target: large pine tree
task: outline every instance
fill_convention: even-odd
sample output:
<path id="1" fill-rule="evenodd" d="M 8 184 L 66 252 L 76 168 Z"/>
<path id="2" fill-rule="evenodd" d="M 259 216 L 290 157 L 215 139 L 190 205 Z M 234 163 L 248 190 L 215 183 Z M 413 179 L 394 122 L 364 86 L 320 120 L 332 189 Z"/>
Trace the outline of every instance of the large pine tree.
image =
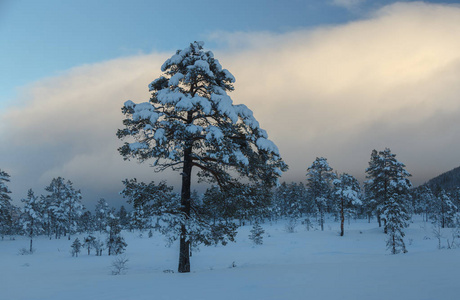
<path id="1" fill-rule="evenodd" d="M 222 67 L 211 51 L 203 51 L 203 42 L 193 42 L 189 47 L 178 51 L 162 65 L 161 70 L 165 73 L 149 85 L 152 96 L 149 102 L 137 104 L 131 101 L 126 101 L 121 111 L 127 116 L 123 122 L 125 128 L 117 131 L 118 138 L 133 137 L 134 141 L 125 144 L 118 150 L 126 159 L 135 158 L 141 161 L 153 159 L 153 165 L 158 171 L 170 168 L 181 172 L 182 181 L 180 205 L 184 220 L 181 225 L 180 236 L 179 272 L 190 272 L 190 240 L 186 224 L 191 215 L 191 194 L 192 168 L 198 169 L 200 178 L 218 184 L 223 189 L 239 182 L 233 175 L 238 174 L 254 181 L 262 181 L 268 184 L 274 184 L 287 166 L 282 160 L 275 144 L 269 140 L 266 131 L 260 128 L 252 112 L 244 105 L 233 105 L 232 100 L 226 93 L 233 91 L 235 79 L 231 73 Z"/>

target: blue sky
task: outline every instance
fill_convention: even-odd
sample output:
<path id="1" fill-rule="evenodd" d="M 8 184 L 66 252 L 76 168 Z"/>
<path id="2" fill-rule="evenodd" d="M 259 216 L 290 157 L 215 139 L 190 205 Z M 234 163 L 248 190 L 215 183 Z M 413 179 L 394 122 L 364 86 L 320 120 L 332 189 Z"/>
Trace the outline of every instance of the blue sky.
<path id="1" fill-rule="evenodd" d="M 340 24 L 367 17 L 368 12 L 397 1 L 386 0 L 378 1 L 354 0 L 291 0 L 287 1 L 271 0 L 245 0 L 223 1 L 204 0 L 190 1 L 184 0 L 174 1 L 124 0 L 102 1 L 81 0 L 74 1 L 46 0 L 42 1 L 28 0 L 2 0 L 0 4 L 0 63 L 4 71 L 0 75 L 0 87 L 2 94 L 0 105 L 13 101 L 20 88 L 40 78 L 54 76 L 73 67 L 140 53 L 149 53 L 153 51 L 173 51 L 192 40 L 206 40 L 210 34 L 221 31 L 230 32 L 257 32 L 264 31 L 281 33 L 303 28 L 311 28 L 316 26 Z M 459 1 L 425 1 L 432 3 L 455 3 Z M 212 48 L 217 47 L 211 42 L 207 45 Z"/>
<path id="2" fill-rule="evenodd" d="M 405 2 L 356 0 L 304 1 L 198 1 L 20 1 L 0 1 L 0 90 L 0 168 L 11 175 L 10 187 L 16 200 L 24 197 L 31 186 L 39 195 L 53 177 L 62 176 L 73 181 L 75 186 L 81 188 L 87 205 L 101 197 L 120 203 L 121 180 L 134 177 L 147 181 L 168 180 L 169 184 L 177 185 L 178 175 L 174 173 L 155 174 L 149 166 L 123 161 L 117 150 L 121 143 L 114 134 L 122 126 L 120 109 L 124 101 L 144 102 L 150 97 L 146 86 L 161 74 L 160 66 L 175 50 L 184 48 L 193 40 L 201 40 L 236 77 L 235 91 L 231 95 L 234 102 L 247 104 L 279 148 L 290 169 L 282 178 L 287 181 L 304 181 L 307 167 L 319 156 L 327 157 L 335 171 L 350 173 L 362 181 L 372 149 L 390 147 L 413 175 L 412 180 L 417 184 L 460 165 L 460 101 L 460 39 L 460 6 L 454 1 Z"/>
<path id="3" fill-rule="evenodd" d="M 193 1 L 152 1 L 144 0 L 122 1 L 118 0 L 108 1 L 81 0 L 77 1 L 47 0 L 43 1 L 3 0 L 0 4 L 0 62 L 3 71 L 0 76 L 1 88 L 3 96 L 2 102 L 14 100 L 18 88 L 43 77 L 55 76 L 60 72 L 73 67 L 140 53 L 149 53 L 153 51 L 172 51 L 193 40 L 205 40 L 209 34 L 219 31 L 233 32 L 237 31 L 248 32 L 257 31 L 284 32 L 326 24 L 334 24 L 343 23 L 361 17 L 365 11 L 377 5 L 364 1 L 353 7 L 334 5 L 333 1 L 315 0 L 310 1 L 300 0 L 281 1 L 273 0 L 244 0 L 222 1 L 203 0 Z M 379 1 L 379 6 L 390 1 Z M 215 48 L 213 44 L 209 42 L 208 47 Z"/>

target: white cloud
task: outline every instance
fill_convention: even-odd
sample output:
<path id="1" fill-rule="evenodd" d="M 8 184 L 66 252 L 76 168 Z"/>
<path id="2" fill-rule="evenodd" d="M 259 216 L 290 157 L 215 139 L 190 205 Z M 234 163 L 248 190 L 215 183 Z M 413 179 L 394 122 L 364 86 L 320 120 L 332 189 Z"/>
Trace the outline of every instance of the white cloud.
<path id="1" fill-rule="evenodd" d="M 432 5 L 421 3 L 391 5 L 380 10 L 367 19 L 343 25 L 281 34 L 261 33 L 219 33 L 212 37 L 227 48 L 213 49 L 216 56 L 236 77 L 236 91 L 231 95 L 235 103 L 244 103 L 254 111 L 256 117 L 279 147 L 291 169 L 285 176 L 286 180 L 304 180 L 307 166 L 318 156 L 326 156 L 333 167 L 340 172 L 350 172 L 362 179 L 372 149 L 391 148 L 406 165 L 418 183 L 459 165 L 460 126 L 460 86 L 457 81 L 460 76 L 460 8 L 456 6 Z M 75 186 L 88 189 L 101 196 L 108 190 L 114 195 L 119 191 L 121 179 L 134 176 L 157 181 L 168 177 L 171 184 L 177 174 L 154 174 L 148 166 L 124 162 L 115 149 L 121 145 L 114 134 L 122 126 L 120 108 L 124 101 L 130 99 L 136 102 L 146 101 L 149 97 L 147 85 L 161 74 L 160 66 L 172 53 L 128 57 L 74 69 L 61 76 L 37 82 L 19 99 L 22 105 L 3 113 L 0 127 L 1 151 L 7 162 L 1 168 L 10 172 L 16 189 L 25 181 L 21 197 L 30 185 L 38 186 L 40 191 L 55 176 L 63 176 L 75 182 Z"/>

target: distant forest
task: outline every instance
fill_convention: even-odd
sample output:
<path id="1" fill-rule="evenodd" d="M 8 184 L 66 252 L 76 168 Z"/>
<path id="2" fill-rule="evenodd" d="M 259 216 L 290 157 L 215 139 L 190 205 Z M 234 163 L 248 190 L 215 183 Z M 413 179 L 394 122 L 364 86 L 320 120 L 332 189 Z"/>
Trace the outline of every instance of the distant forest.
<path id="1" fill-rule="evenodd" d="M 457 167 L 434 178 L 430 180 L 425 184 L 429 186 L 429 187 L 433 189 L 440 188 L 447 191 L 452 192 L 456 190 L 460 185 L 460 167 Z"/>

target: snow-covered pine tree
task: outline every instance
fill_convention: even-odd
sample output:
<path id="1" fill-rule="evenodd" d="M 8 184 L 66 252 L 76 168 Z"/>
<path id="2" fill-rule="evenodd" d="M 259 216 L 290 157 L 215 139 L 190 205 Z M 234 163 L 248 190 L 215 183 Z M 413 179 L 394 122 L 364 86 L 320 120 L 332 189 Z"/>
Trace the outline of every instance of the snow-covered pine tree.
<path id="1" fill-rule="evenodd" d="M 130 218 L 132 227 L 138 229 L 142 232 L 145 228 L 151 228 L 152 223 L 151 221 L 152 217 L 165 217 L 164 214 L 170 214 L 174 215 L 180 213 L 177 206 L 171 207 L 170 202 L 173 197 L 174 199 L 173 187 L 167 186 L 165 182 L 160 182 L 158 185 L 153 182 L 147 184 L 143 182 L 138 182 L 136 178 L 128 180 L 128 179 L 123 181 L 125 188 L 119 193 L 125 198 L 127 198 L 127 202 L 133 205 L 134 210 L 132 212 Z"/>
<path id="2" fill-rule="evenodd" d="M 115 216 L 115 210 L 113 209 L 109 212 L 107 222 L 107 226 L 106 230 L 108 234 L 107 243 L 108 255 L 117 255 L 123 253 L 127 245 L 124 239 L 120 234 L 122 229 L 119 222 L 119 218 Z"/>
<path id="3" fill-rule="evenodd" d="M 252 229 L 250 230 L 251 234 L 249 235 L 249 239 L 256 245 L 262 245 L 263 243 L 263 235 L 265 231 L 259 223 L 257 220 L 254 224 Z"/>
<path id="4" fill-rule="evenodd" d="M 126 229 L 127 228 L 130 221 L 129 219 L 129 215 L 125 207 L 122 205 L 117 213 L 118 219 L 119 217 L 121 227 L 124 229 Z"/>
<path id="5" fill-rule="evenodd" d="M 72 256 L 78 257 L 78 254 L 79 252 L 80 254 L 82 245 L 78 238 L 76 238 L 73 242 L 71 246 L 71 252 Z"/>
<path id="6" fill-rule="evenodd" d="M 271 215 L 271 219 L 276 220 L 277 220 L 282 217 L 286 217 L 287 206 L 288 198 L 288 186 L 286 182 L 284 182 L 277 186 L 275 190 L 271 208 L 270 209 Z"/>
<path id="7" fill-rule="evenodd" d="M 130 215 L 131 225 L 131 227 L 140 231 L 140 236 L 142 236 L 145 229 L 151 227 L 150 224 L 150 219 L 149 212 L 142 207 L 139 206 L 134 208 Z"/>
<path id="8" fill-rule="evenodd" d="M 102 253 L 105 248 L 105 244 L 98 238 L 94 241 L 94 247 L 96 252 L 96 256 L 102 256 Z"/>
<path id="9" fill-rule="evenodd" d="M 214 185 L 205 191 L 202 201 L 203 201 L 202 210 L 202 214 L 214 224 L 220 219 L 227 220 L 230 215 L 232 215 L 231 212 L 228 212 L 229 205 L 226 205 L 227 199 L 220 190 L 218 186 Z"/>
<path id="10" fill-rule="evenodd" d="M 43 206 L 40 198 L 35 196 L 33 190 L 29 188 L 27 198 L 21 200 L 24 204 L 21 217 L 23 229 L 26 234 L 30 239 L 30 248 L 29 252 L 32 253 L 33 251 L 33 238 L 43 232 L 43 212 L 42 210 Z"/>
<path id="11" fill-rule="evenodd" d="M 86 248 L 87 250 L 88 255 L 90 255 L 90 250 L 93 248 L 97 249 L 96 244 L 96 237 L 90 235 L 84 238 L 84 242 L 82 246 Z M 97 256 L 97 253 L 96 254 Z"/>
<path id="12" fill-rule="evenodd" d="M 74 189 L 73 184 L 69 179 L 66 183 L 65 178 L 59 177 L 57 178 L 53 178 L 49 186 L 45 187 L 45 190 L 50 193 L 44 199 L 46 209 L 45 210 L 47 226 L 49 227 L 49 235 L 51 235 L 51 231 L 54 231 L 56 238 L 60 238 L 61 235 L 68 235 L 68 239 L 70 240 L 72 232 L 75 230 L 77 218 L 81 215 L 83 207 L 81 203 L 81 192 Z"/>
<path id="13" fill-rule="evenodd" d="M 11 192 L 8 187 L 7 184 L 10 180 L 10 175 L 4 171 L 3 172 L 0 168 L 0 209 L 8 207 L 10 204 L 11 198 L 9 195 Z"/>
<path id="14" fill-rule="evenodd" d="M 383 213 L 386 219 L 386 227 L 388 235 L 387 242 L 387 247 L 391 252 L 393 254 L 397 254 L 401 252 L 406 253 L 407 250 L 403 239 L 405 235 L 403 229 L 409 226 L 410 217 L 407 211 L 407 202 L 401 200 L 401 195 L 397 194 L 393 194 L 395 195 L 390 197 L 385 204 L 385 209 Z"/>
<path id="15" fill-rule="evenodd" d="M 429 216 L 432 212 L 434 203 L 436 202 L 436 198 L 431 189 L 428 185 L 425 184 L 420 186 L 413 190 L 412 195 L 413 202 L 414 208 L 414 212 L 422 215 L 424 221 L 428 221 Z"/>
<path id="16" fill-rule="evenodd" d="M 303 183 L 298 184 L 294 182 L 288 184 L 284 182 L 279 186 L 278 186 L 274 194 L 274 198 L 272 210 L 274 212 L 279 216 L 298 219 L 305 213 L 311 213 L 314 211 L 307 201 L 307 189 Z"/>
<path id="17" fill-rule="evenodd" d="M 109 206 L 105 199 L 104 198 L 100 198 L 97 203 L 95 207 L 95 218 L 97 231 L 98 229 L 100 233 L 105 230 L 107 223 L 108 214 L 110 211 Z"/>
<path id="18" fill-rule="evenodd" d="M 323 157 L 317 158 L 308 169 L 307 172 L 307 187 L 311 198 L 312 198 L 316 205 L 319 216 L 319 224 L 322 231 L 324 230 L 325 214 L 327 207 L 328 202 L 331 197 L 331 187 L 332 181 L 335 177 L 335 174 L 331 171 L 333 170 L 329 165 L 326 158 Z"/>
<path id="19" fill-rule="evenodd" d="M 457 207 L 453 203 L 451 195 L 444 190 L 440 188 L 435 192 L 436 196 L 434 197 L 434 201 L 432 204 L 431 212 L 432 210 L 431 218 L 433 223 L 440 226 L 441 228 L 452 227 L 456 224 L 457 211 Z"/>
<path id="20" fill-rule="evenodd" d="M 65 185 L 65 179 L 61 177 L 53 178 L 49 186 L 45 187 L 45 191 L 49 193 L 44 199 L 46 210 L 48 233 L 50 237 L 54 233 L 56 239 L 60 237 L 64 230 L 67 219 L 63 211 L 63 202 L 66 197 L 67 193 L 67 189 Z"/>
<path id="21" fill-rule="evenodd" d="M 189 47 L 178 51 L 161 66 L 164 75 L 153 81 L 149 86 L 152 96 L 149 102 L 136 104 L 131 101 L 126 101 L 121 111 L 127 116 L 123 123 L 126 127 L 116 133 L 119 138 L 134 137 L 134 142 L 124 144 L 119 150 L 125 159 L 136 158 L 140 161 L 154 159 L 153 166 L 160 171 L 169 168 L 181 171 L 182 181 L 180 207 L 183 217 L 180 228 L 179 272 L 190 272 L 190 240 L 187 225 L 191 216 L 191 191 L 192 169 L 196 167 L 199 171 L 198 176 L 202 179 L 206 179 L 223 187 L 236 182 L 232 177 L 230 170 L 256 181 L 264 181 L 270 184 L 275 183 L 287 166 L 282 160 L 275 144 L 269 140 L 266 131 L 260 128 L 252 112 L 244 105 L 234 105 L 227 92 L 233 91 L 235 79 L 232 74 L 221 66 L 211 51 L 203 51 L 203 42 L 192 42 Z"/>
<path id="22" fill-rule="evenodd" d="M 365 183 L 365 187 L 368 197 L 370 197 L 375 205 L 373 208 L 378 219 L 379 227 L 381 227 L 381 219 L 383 219 L 385 225 L 383 229 L 387 234 L 386 219 L 383 213 L 387 208 L 390 197 L 394 197 L 393 201 L 406 201 L 411 185 L 409 178 L 411 174 L 405 170 L 405 165 L 397 160 L 395 154 L 391 153 L 391 149 L 387 148 L 383 151 L 379 151 L 373 150 L 371 156 L 369 166 L 366 170 L 368 180 Z"/>
<path id="23" fill-rule="evenodd" d="M 341 231 L 340 235 L 343 236 L 344 234 L 344 230 L 345 212 L 357 206 L 362 204 L 361 199 L 361 189 L 358 180 L 351 175 L 344 172 L 341 176 L 333 180 L 333 193 L 337 202 L 339 206 L 340 215 L 341 223 Z"/>
<path id="24" fill-rule="evenodd" d="M 85 210 L 80 217 L 79 217 L 77 221 L 77 225 L 78 229 L 77 232 L 92 233 L 93 233 L 96 228 L 95 219 L 91 212 L 92 211 Z"/>
<path id="25" fill-rule="evenodd" d="M 12 209 L 11 198 L 9 195 L 11 192 L 6 184 L 10 181 L 10 176 L 7 172 L 0 170 L 0 233 L 3 239 L 5 234 L 7 234 L 11 226 L 11 211 Z"/>
<path id="26" fill-rule="evenodd" d="M 263 184 L 240 184 L 235 187 L 224 191 L 224 197 L 232 202 L 231 206 L 235 212 L 234 216 L 240 220 L 241 224 L 246 220 L 252 223 L 255 220 L 262 220 L 269 216 L 269 209 L 271 204 L 272 194 L 271 189 Z"/>
<path id="27" fill-rule="evenodd" d="M 80 190 L 76 190 L 73 188 L 73 184 L 69 179 L 66 184 L 66 195 L 63 202 L 61 203 L 62 207 L 61 211 L 64 213 L 66 219 L 65 223 L 69 241 L 71 238 L 71 234 L 75 232 L 77 224 L 77 220 L 81 215 L 84 207 L 81 202 L 82 197 Z"/>

